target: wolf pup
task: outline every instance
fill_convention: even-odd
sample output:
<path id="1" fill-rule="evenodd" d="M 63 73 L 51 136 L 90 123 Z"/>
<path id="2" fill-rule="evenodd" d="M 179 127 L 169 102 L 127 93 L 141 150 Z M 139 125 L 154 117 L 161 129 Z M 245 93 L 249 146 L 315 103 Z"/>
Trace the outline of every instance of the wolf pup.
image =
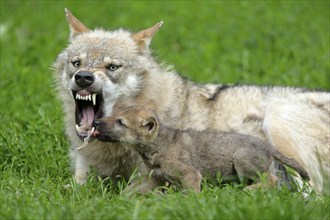
<path id="1" fill-rule="evenodd" d="M 101 29 L 91 30 L 83 24 L 66 9 L 66 15 L 70 28 L 70 43 L 59 55 L 54 65 L 58 96 L 62 100 L 65 114 L 64 119 L 66 127 L 66 133 L 70 140 L 72 146 L 70 155 L 74 166 L 75 178 L 78 183 L 83 184 L 86 180 L 89 166 L 94 166 L 100 175 L 113 178 L 119 175 L 127 179 L 137 167 L 138 172 L 145 173 L 145 167 L 141 158 L 138 153 L 126 147 L 122 147 L 120 143 L 104 143 L 97 140 L 91 141 L 89 147 L 79 150 L 75 150 L 81 145 L 91 129 L 93 120 L 103 117 L 112 116 L 113 105 L 125 102 L 129 104 L 141 105 L 149 100 L 156 100 L 156 111 L 160 120 L 168 125 L 182 130 L 192 128 L 198 130 L 212 129 L 222 131 L 231 131 L 257 137 L 270 143 L 279 151 L 286 156 L 293 159 L 307 171 L 311 179 L 310 183 L 317 192 L 321 192 L 324 186 L 324 180 L 329 179 L 330 171 L 329 159 L 330 155 L 330 94 L 326 92 L 314 91 L 298 88 L 221 85 L 209 84 L 201 85 L 182 78 L 174 71 L 157 63 L 148 48 L 153 37 L 162 25 L 162 21 L 149 28 L 135 33 L 121 29 L 112 31 L 106 31 Z"/>
<path id="2" fill-rule="evenodd" d="M 272 162 L 275 158 L 298 171 L 303 177 L 308 178 L 306 171 L 295 161 L 286 157 L 277 151 L 269 144 L 255 137 L 229 132 L 223 132 L 207 129 L 202 131 L 190 130 L 180 130 L 165 126 L 159 122 L 156 115 L 153 111 L 138 107 L 129 107 L 115 113 L 111 117 L 98 119 L 94 122 L 95 132 L 91 135 L 102 141 L 115 141 L 127 144 L 137 150 L 144 160 L 145 163 L 158 183 L 167 181 L 182 184 L 183 188 L 191 189 L 196 192 L 200 191 L 202 177 L 206 176 L 215 178 L 218 171 L 221 172 L 221 176 L 225 181 L 232 180 L 234 176 L 242 177 L 255 182 L 258 180 L 258 173 L 265 173 L 269 179 L 266 182 L 266 186 L 275 186 L 277 178 L 271 174 L 270 169 Z M 261 182 L 247 187 L 249 189 L 259 186 Z"/>

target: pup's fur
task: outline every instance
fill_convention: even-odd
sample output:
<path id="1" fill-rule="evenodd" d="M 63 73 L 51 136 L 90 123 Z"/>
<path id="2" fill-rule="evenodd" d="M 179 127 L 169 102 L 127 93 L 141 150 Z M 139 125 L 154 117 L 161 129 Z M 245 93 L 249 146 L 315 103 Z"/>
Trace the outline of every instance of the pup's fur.
<path id="1" fill-rule="evenodd" d="M 279 151 L 287 157 L 295 159 L 309 174 L 313 188 L 318 192 L 322 192 L 324 178 L 329 178 L 330 134 L 329 130 L 330 118 L 330 95 L 326 92 L 320 92 L 297 88 L 242 86 L 214 85 L 214 84 L 199 85 L 182 78 L 173 71 L 163 67 L 155 62 L 148 48 L 152 38 L 161 26 L 162 21 L 150 28 L 134 34 L 125 30 L 105 31 L 101 29 L 90 30 L 66 10 L 66 16 L 71 29 L 70 43 L 58 57 L 55 64 L 57 87 L 58 94 L 63 102 L 65 116 L 66 132 L 72 144 L 71 151 L 72 160 L 75 170 L 75 178 L 80 184 L 85 183 L 89 166 L 93 165 L 101 175 L 113 177 L 119 175 L 128 178 L 138 164 L 138 171 L 145 172 L 145 166 L 140 164 L 141 159 L 137 153 L 116 143 L 102 143 L 98 141 L 91 142 L 89 147 L 78 151 L 74 150 L 82 144 L 82 140 L 91 128 L 92 121 L 103 116 L 111 116 L 113 104 L 123 102 L 140 105 L 152 99 L 156 101 L 156 110 L 160 120 L 170 126 L 182 129 L 193 128 L 199 130 L 212 129 L 224 131 L 232 131 L 257 137 L 271 143 Z M 91 100 L 96 93 L 96 107 L 92 107 Z"/>
<path id="2" fill-rule="evenodd" d="M 270 169 L 272 162 L 275 158 L 298 171 L 302 176 L 307 177 L 305 170 L 295 161 L 286 157 L 277 151 L 269 144 L 255 137 L 229 132 L 223 132 L 207 129 L 202 131 L 198 131 L 190 129 L 186 130 L 173 129 L 160 123 L 156 115 L 153 111 L 138 107 L 129 107 L 115 113 L 110 117 L 98 119 L 94 123 L 95 129 L 94 136 L 101 141 L 115 141 L 130 145 L 133 148 L 141 155 L 152 174 L 151 177 L 155 179 L 155 182 L 160 183 L 167 181 L 174 183 L 180 182 L 183 187 L 199 192 L 201 183 L 202 177 L 206 176 L 215 178 L 219 171 L 223 180 L 235 180 L 237 177 L 258 182 L 258 174 L 265 174 L 270 179 L 266 182 L 266 186 L 274 186 L 276 182 L 277 178 L 271 174 Z M 260 185 L 260 183 L 249 186 L 249 188 L 254 188 Z"/>

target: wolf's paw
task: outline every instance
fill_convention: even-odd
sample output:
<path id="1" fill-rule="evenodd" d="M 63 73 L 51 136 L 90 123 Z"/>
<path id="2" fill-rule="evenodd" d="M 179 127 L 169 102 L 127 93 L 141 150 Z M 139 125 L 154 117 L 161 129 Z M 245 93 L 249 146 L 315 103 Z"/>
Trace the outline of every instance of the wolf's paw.
<path id="1" fill-rule="evenodd" d="M 75 175 L 75 179 L 76 183 L 80 185 L 84 185 L 85 184 L 87 179 L 87 175 L 85 173 L 81 173 L 77 172 Z"/>

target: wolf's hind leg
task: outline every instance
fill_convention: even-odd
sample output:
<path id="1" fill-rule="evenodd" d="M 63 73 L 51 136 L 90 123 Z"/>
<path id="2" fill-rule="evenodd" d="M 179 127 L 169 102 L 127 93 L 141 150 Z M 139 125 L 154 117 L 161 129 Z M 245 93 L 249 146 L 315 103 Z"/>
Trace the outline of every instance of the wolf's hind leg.
<path id="1" fill-rule="evenodd" d="M 295 160 L 307 171 L 311 179 L 310 183 L 315 191 L 318 193 L 322 192 L 323 184 L 323 174 L 325 178 L 329 178 L 329 171 L 322 173 L 322 170 L 328 170 L 330 165 L 326 162 L 330 155 L 329 152 L 329 143 L 330 137 L 329 126 L 330 120 L 329 116 L 319 109 L 313 108 L 310 104 L 299 101 L 299 100 L 280 99 L 274 101 L 268 105 L 265 115 L 263 126 L 263 130 L 269 142 L 279 151 L 286 156 Z"/>

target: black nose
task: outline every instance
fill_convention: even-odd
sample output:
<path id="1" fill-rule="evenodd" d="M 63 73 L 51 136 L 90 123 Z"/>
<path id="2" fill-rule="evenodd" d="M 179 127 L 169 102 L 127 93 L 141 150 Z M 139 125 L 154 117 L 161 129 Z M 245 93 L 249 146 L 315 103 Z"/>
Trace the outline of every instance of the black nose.
<path id="1" fill-rule="evenodd" d="M 88 71 L 81 71 L 75 74 L 75 81 L 77 85 L 83 88 L 86 88 L 91 85 L 94 81 L 94 77 L 92 73 Z"/>

